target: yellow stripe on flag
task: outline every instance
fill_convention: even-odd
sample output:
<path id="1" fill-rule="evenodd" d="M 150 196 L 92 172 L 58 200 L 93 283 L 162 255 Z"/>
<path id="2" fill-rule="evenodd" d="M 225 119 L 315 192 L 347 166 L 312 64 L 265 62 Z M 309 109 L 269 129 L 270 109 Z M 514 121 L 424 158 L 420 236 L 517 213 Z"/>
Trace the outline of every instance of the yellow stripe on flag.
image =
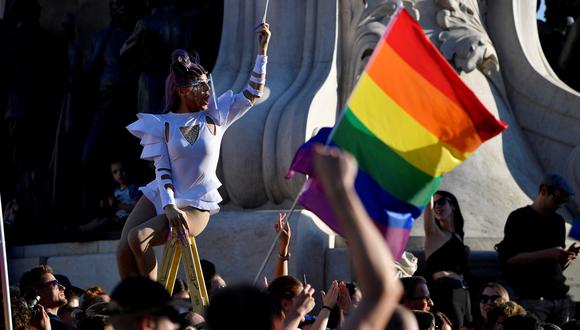
<path id="1" fill-rule="evenodd" d="M 356 88 L 356 92 L 351 95 L 348 105 L 355 116 L 372 132 L 383 142 L 409 163 L 430 176 L 437 177 L 451 170 L 469 157 L 470 153 L 460 151 L 441 141 L 432 133 L 425 128 L 389 97 L 372 79 L 365 71 L 361 77 Z"/>

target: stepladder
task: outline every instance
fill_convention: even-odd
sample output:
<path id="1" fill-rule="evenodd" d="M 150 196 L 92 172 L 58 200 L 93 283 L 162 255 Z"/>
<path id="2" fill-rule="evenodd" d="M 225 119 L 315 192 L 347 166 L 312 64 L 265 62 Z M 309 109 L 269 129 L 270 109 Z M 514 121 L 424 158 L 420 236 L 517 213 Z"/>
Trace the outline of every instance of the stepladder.
<path id="1" fill-rule="evenodd" d="M 166 289 L 172 295 L 179 268 L 180 261 L 183 260 L 186 279 L 190 295 L 192 306 L 192 311 L 202 315 L 209 304 L 209 298 L 205 284 L 195 237 L 191 236 L 188 240 L 181 240 L 172 228 L 172 233 L 171 237 L 164 247 L 162 262 L 158 272 L 158 280 Z"/>

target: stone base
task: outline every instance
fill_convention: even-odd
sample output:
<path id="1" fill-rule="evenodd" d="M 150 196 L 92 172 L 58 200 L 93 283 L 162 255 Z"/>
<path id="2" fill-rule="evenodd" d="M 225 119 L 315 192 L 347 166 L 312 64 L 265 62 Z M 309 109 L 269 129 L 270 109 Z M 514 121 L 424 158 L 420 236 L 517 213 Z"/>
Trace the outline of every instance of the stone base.
<path id="1" fill-rule="evenodd" d="M 274 224 L 277 219 L 277 211 L 223 211 L 213 216 L 204 232 L 196 238 L 201 259 L 211 260 L 216 266 L 217 270 L 229 284 L 253 281 L 275 238 Z M 99 241 L 94 242 L 47 244 L 9 247 L 8 252 L 9 278 L 11 285 L 17 285 L 20 276 L 26 271 L 39 264 L 47 264 L 53 267 L 55 272 L 67 275 L 75 286 L 86 288 L 98 285 L 111 292 L 119 280 L 115 255 L 117 241 Z M 324 274 L 332 274 L 333 279 L 338 275 L 350 275 L 350 267 L 347 253 L 334 253 L 327 259 L 328 250 L 335 247 L 335 234 L 323 223 L 311 213 L 307 211 L 296 211 L 290 220 L 292 232 L 290 249 L 292 253 L 289 263 L 290 274 L 302 279 L 305 273 L 308 282 L 317 288 L 325 287 L 329 281 Z M 272 279 L 279 250 L 277 244 L 259 280 L 260 286 L 264 276 Z M 160 263 L 163 246 L 154 249 Z M 179 275 L 184 278 L 182 266 Z M 346 280 L 351 278 L 340 278 Z"/>

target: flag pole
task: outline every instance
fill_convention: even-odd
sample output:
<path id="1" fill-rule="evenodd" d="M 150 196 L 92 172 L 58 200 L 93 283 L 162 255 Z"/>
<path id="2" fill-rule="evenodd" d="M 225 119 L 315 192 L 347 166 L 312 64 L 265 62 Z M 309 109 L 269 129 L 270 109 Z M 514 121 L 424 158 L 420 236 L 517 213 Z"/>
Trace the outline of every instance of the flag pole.
<path id="1" fill-rule="evenodd" d="M 0 259 L 1 257 L 0 272 L 3 298 L 4 312 L 4 319 L 5 329 L 13 329 L 11 307 L 7 266 L 7 259 L 5 245 L 4 223 L 2 211 L 2 204 L 0 198 Z"/>
<path id="2" fill-rule="evenodd" d="M 256 285 L 259 278 L 263 271 L 265 267 L 267 262 L 271 256 L 278 240 L 283 230 L 280 231 L 276 236 L 274 240 L 271 245 L 271 246 L 256 275 L 253 282 L 253 285 Z M 304 191 L 308 183 L 308 178 L 302 185 L 299 192 L 295 198 L 290 210 L 289 209 L 288 215 L 286 219 L 286 223 L 290 226 L 290 219 L 296 207 L 298 200 Z M 344 115 L 344 110 L 340 115 L 339 119 L 329 134 L 329 136 L 326 141 L 324 147 L 328 148 L 329 144 L 338 124 L 342 119 Z"/>
<path id="3" fill-rule="evenodd" d="M 211 86 L 210 84 L 210 86 L 212 91 L 212 95 L 213 101 L 217 110 L 219 111 L 218 105 L 216 97 L 216 91 L 214 85 L 212 74 L 210 72 L 209 77 Z"/>
<path id="4" fill-rule="evenodd" d="M 265 23 L 266 21 L 267 15 L 269 4 L 269 0 L 266 0 L 266 4 L 262 20 L 262 23 Z"/>

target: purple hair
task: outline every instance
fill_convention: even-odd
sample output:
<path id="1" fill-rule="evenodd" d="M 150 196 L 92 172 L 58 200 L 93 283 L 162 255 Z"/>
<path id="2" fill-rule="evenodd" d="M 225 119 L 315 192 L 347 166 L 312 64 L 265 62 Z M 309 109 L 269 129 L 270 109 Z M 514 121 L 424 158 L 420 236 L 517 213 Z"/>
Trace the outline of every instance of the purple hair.
<path id="1" fill-rule="evenodd" d="M 194 81 L 199 79 L 200 76 L 208 73 L 199 63 L 199 57 L 196 52 L 192 58 L 187 51 L 180 49 L 175 49 L 171 55 L 171 61 L 170 72 L 166 79 L 165 88 L 165 101 L 164 114 L 173 110 L 179 105 L 179 98 L 176 89 L 179 87 L 184 87 L 191 86 Z"/>

